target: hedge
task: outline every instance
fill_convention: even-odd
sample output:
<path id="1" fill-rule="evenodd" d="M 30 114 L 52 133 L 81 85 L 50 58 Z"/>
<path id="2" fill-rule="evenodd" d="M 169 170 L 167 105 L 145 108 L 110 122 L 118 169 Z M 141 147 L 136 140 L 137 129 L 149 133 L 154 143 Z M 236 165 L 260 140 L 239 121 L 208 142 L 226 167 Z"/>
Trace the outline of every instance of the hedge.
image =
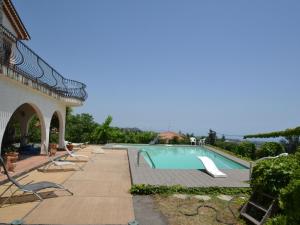
<path id="1" fill-rule="evenodd" d="M 276 156 L 284 152 L 285 152 L 284 148 L 280 143 L 274 142 L 267 142 L 263 144 L 262 144 L 259 150 L 258 150 L 256 154 L 256 158 L 260 158 L 270 156 Z"/>
<path id="2" fill-rule="evenodd" d="M 251 188 L 246 188 L 224 187 L 184 187 L 180 185 L 169 186 L 161 185 L 163 186 L 156 185 L 140 184 L 136 184 L 138 185 L 133 185 L 130 190 L 131 195 L 132 194 L 139 195 L 143 195 L 164 194 L 172 194 L 176 193 L 187 194 L 197 194 L 202 195 L 206 194 L 210 195 L 225 194 L 231 195 L 242 194 L 250 194 L 251 192 Z"/>
<path id="3" fill-rule="evenodd" d="M 253 169 L 252 173 L 251 182 L 250 184 L 254 191 L 258 191 L 268 193 L 277 197 L 281 189 L 287 186 L 291 179 L 295 171 L 298 167 L 299 162 L 294 155 L 288 155 L 290 156 L 275 158 L 277 159 L 272 159 L 260 161 Z"/>
<path id="4" fill-rule="evenodd" d="M 300 127 L 296 127 L 296 128 L 287 129 L 283 131 L 278 131 L 266 133 L 253 134 L 249 135 L 245 135 L 244 138 L 244 139 L 249 138 L 272 138 L 279 137 L 296 136 L 300 136 Z"/>

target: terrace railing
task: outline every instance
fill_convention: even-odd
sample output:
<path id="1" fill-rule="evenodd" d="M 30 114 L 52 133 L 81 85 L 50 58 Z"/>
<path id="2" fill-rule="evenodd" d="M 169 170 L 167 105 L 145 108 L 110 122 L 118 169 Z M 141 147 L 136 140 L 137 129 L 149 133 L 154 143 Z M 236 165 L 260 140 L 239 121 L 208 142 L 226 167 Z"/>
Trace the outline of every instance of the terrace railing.
<path id="1" fill-rule="evenodd" d="M 87 99 L 87 94 L 85 89 L 86 85 L 80 82 L 68 79 L 65 78 L 52 67 L 32 50 L 21 41 L 16 38 L 11 32 L 2 25 L 0 25 L 0 65 L 6 67 L 37 84 L 45 87 L 49 89 L 60 96 L 68 98 L 74 98 L 83 101 Z"/>

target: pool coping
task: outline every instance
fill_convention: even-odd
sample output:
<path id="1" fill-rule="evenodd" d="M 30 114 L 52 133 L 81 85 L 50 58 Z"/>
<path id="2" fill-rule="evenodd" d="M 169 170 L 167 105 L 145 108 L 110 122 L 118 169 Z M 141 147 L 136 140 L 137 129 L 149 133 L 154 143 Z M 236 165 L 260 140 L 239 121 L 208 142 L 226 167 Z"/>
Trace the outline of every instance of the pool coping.
<path id="1" fill-rule="evenodd" d="M 150 166 L 143 157 L 140 157 L 140 163 L 141 164 L 137 165 L 137 157 L 139 149 L 138 147 L 128 146 L 120 146 L 114 147 L 114 145 L 122 145 L 120 144 L 108 144 L 103 148 L 107 149 L 120 150 L 126 150 L 127 152 L 131 176 L 132 184 L 168 185 L 166 186 L 176 185 L 180 185 L 188 187 L 249 187 L 249 183 L 246 182 L 249 181 L 249 169 L 239 169 L 221 170 L 229 176 L 225 178 L 214 178 L 209 175 L 203 170 L 195 170 L 189 169 L 185 170 L 173 169 L 163 169 L 151 168 Z M 250 163 L 248 162 L 217 150 L 208 146 L 204 146 L 209 150 L 213 151 L 242 165 L 249 168 Z M 196 146 L 184 145 L 179 146 L 186 147 L 194 147 Z"/>

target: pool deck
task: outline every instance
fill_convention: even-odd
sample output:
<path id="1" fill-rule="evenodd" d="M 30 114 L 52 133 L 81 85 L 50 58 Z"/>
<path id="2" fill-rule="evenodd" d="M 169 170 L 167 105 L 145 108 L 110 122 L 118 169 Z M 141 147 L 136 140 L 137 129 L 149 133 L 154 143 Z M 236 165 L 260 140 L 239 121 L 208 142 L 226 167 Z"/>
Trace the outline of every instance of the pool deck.
<path id="1" fill-rule="evenodd" d="M 143 157 L 140 157 L 140 165 L 137 164 L 137 157 L 138 149 L 135 147 L 130 147 L 130 150 L 128 150 L 128 155 L 130 166 L 131 176 L 133 185 L 134 184 L 166 185 L 170 186 L 173 185 L 181 185 L 187 187 L 249 187 L 249 184 L 247 182 L 249 179 L 249 169 L 233 169 L 221 170 L 228 175 L 226 178 L 214 178 L 206 173 L 205 171 L 199 170 L 155 169 L 151 168 L 147 162 L 145 161 Z M 210 147 L 205 146 L 208 150 L 214 151 L 247 167 L 249 167 L 249 163 L 243 160 Z M 117 148 L 120 149 L 129 149 L 127 148 Z M 112 145 L 106 146 L 111 148 Z"/>
<path id="2" fill-rule="evenodd" d="M 68 192 L 52 190 L 41 191 L 45 199 L 41 202 L 32 199 L 32 195 L 25 197 L 18 196 L 16 199 L 17 204 L 10 204 L 6 205 L 0 209 L 0 222 L 10 224 L 11 220 L 22 219 L 25 224 L 121 224 L 125 224 L 134 219 L 134 214 L 132 197 L 129 193 L 131 183 L 127 152 L 125 151 L 107 151 L 103 154 L 91 154 L 92 150 L 100 146 L 90 146 L 81 150 L 79 154 L 83 154 L 88 156 L 92 159 L 87 162 L 76 162 L 83 167 L 83 171 L 79 170 L 71 170 L 59 171 L 55 170 L 47 172 L 42 172 L 35 170 L 29 172 L 27 177 L 20 182 L 24 183 L 32 181 L 36 182 L 44 180 L 59 183 L 70 189 L 74 194 L 72 197 Z M 0 185 L 0 191 L 4 191 L 5 185 Z"/>

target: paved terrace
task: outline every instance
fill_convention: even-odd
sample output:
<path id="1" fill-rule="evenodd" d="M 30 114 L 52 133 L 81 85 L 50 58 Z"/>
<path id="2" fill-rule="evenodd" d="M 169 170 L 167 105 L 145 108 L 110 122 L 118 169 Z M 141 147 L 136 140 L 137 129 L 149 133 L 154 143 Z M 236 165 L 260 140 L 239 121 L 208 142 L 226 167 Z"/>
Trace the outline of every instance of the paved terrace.
<path id="1" fill-rule="evenodd" d="M 245 182 L 249 180 L 249 169 L 235 170 L 221 170 L 229 176 L 225 178 L 214 178 L 203 171 L 199 170 L 186 170 L 164 169 L 152 169 L 142 156 L 140 158 L 140 166 L 137 165 L 137 157 L 138 149 L 135 147 L 129 147 L 128 152 L 132 181 L 133 184 L 139 184 L 162 185 L 180 185 L 188 187 L 210 187 L 214 186 L 223 187 L 249 187 L 248 183 Z M 207 146 L 205 147 L 216 152 L 245 166 L 249 167 L 249 163 L 245 161 L 217 150 Z M 126 149 L 128 148 L 122 148 L 118 147 L 118 149 Z M 106 146 L 112 148 L 113 145 Z"/>
<path id="2" fill-rule="evenodd" d="M 20 158 L 17 163 L 17 168 L 16 166 L 15 171 L 10 174 L 13 177 L 18 177 L 23 175 L 46 164 L 49 162 L 49 158 L 48 157 L 44 155 L 30 156 L 22 155 L 24 156 L 20 156 Z M 3 174 L 0 174 L 0 185 L 8 181 L 7 177 Z M 56 155 L 55 159 L 64 156 L 66 153 L 66 151 L 58 151 L 56 154 Z"/>
<path id="3" fill-rule="evenodd" d="M 45 199 L 43 202 L 34 201 L 32 195 L 26 195 L 26 197 L 17 196 L 14 200 L 17 204 L 9 204 L 0 208 L 0 222 L 9 223 L 15 219 L 23 219 L 26 224 L 126 224 L 134 218 L 132 197 L 128 192 L 131 186 L 127 152 L 125 151 L 117 151 L 113 150 L 107 151 L 103 154 L 93 154 L 92 150 L 100 147 L 94 146 L 89 146 L 78 153 L 88 155 L 93 159 L 86 162 L 76 162 L 83 166 L 83 171 L 78 170 L 74 171 L 71 167 L 61 171 L 51 167 L 48 172 L 40 172 L 36 170 L 30 172 L 28 177 L 22 179 L 21 183 L 44 181 L 50 181 L 63 184 L 65 187 L 70 189 L 75 195 L 71 196 L 65 191 L 47 190 L 42 192 Z M 4 190 L 5 186 L 1 184 L 0 192 Z"/>

